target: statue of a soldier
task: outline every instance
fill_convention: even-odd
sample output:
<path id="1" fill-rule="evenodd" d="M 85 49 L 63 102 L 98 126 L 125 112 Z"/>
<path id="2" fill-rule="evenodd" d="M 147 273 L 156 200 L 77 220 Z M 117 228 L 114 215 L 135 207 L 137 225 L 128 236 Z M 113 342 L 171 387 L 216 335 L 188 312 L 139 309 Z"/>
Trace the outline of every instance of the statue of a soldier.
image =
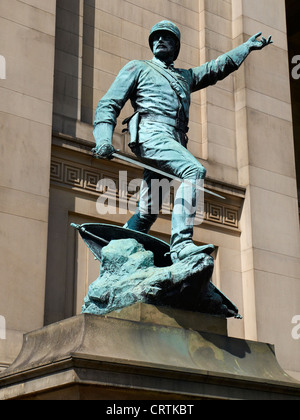
<path id="1" fill-rule="evenodd" d="M 176 25 L 168 21 L 162 21 L 152 28 L 149 39 L 149 45 L 155 57 L 149 61 L 133 60 L 122 69 L 107 93 L 99 102 L 95 116 L 94 136 L 96 141 L 96 146 L 93 150 L 95 156 L 101 158 L 110 158 L 115 151 L 111 141 L 117 118 L 126 102 L 130 99 L 135 112 L 129 124 L 131 136 L 130 148 L 139 158 L 145 159 L 165 172 L 189 182 L 183 182 L 177 191 L 175 201 L 177 206 L 182 205 L 182 211 L 173 211 L 172 218 L 170 248 L 172 263 L 183 259 L 192 253 L 198 252 L 210 254 L 214 249 L 213 245 L 198 247 L 193 242 L 193 228 L 197 196 L 197 183 L 205 178 L 206 170 L 201 164 L 186 148 L 191 93 L 215 84 L 239 68 L 252 50 L 259 50 L 272 43 L 271 37 L 259 39 L 261 33 L 254 35 L 245 43 L 218 58 L 199 67 L 188 69 L 178 69 L 173 66 L 179 54 L 181 34 Z M 151 208 L 161 208 L 162 197 L 151 193 L 151 180 L 161 178 L 157 173 L 145 169 L 140 194 L 140 199 L 137 211 L 124 227 L 147 233 L 159 215 L 151 213 Z M 186 203 L 192 203 L 190 212 Z M 153 201 L 158 201 L 157 205 L 153 207 Z"/>

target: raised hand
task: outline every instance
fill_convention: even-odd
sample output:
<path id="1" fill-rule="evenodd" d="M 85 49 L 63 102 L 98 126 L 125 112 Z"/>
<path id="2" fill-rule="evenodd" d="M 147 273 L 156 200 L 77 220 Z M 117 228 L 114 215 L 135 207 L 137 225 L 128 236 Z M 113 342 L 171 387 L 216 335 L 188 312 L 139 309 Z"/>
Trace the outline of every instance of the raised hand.
<path id="1" fill-rule="evenodd" d="M 262 32 L 260 32 L 250 38 L 247 42 L 248 45 L 250 49 L 250 51 L 255 50 L 260 50 L 269 45 L 273 43 L 272 38 L 272 36 L 268 36 L 270 37 L 267 39 L 263 37 L 259 40 L 258 38 L 262 35 Z"/>

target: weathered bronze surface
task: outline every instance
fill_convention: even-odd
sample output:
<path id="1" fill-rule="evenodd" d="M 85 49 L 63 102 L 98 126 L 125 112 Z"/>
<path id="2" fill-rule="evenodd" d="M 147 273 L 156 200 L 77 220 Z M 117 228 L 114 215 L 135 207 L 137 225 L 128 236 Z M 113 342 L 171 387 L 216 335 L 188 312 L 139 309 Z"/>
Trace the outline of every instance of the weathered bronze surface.
<path id="1" fill-rule="evenodd" d="M 261 49 L 272 43 L 271 37 L 259 39 L 261 33 L 254 35 L 245 43 L 216 59 L 195 68 L 181 69 L 175 67 L 174 62 L 177 58 L 180 50 L 181 36 L 180 31 L 175 24 L 169 21 L 162 21 L 155 25 L 150 32 L 149 45 L 155 57 L 151 60 L 132 60 L 120 72 L 109 90 L 99 102 L 96 110 L 94 135 L 97 146 L 93 149 L 95 156 L 111 158 L 115 151 L 112 145 L 113 132 L 119 115 L 126 102 L 130 100 L 134 110 L 134 115 L 126 120 L 131 136 L 130 146 L 134 153 L 142 159 L 146 159 L 165 172 L 184 180 L 188 180 L 194 183 L 205 178 L 206 170 L 196 158 L 187 150 L 189 111 L 192 93 L 217 83 L 239 68 L 251 51 Z M 182 206 L 181 211 L 173 212 L 171 230 L 171 259 L 177 261 L 185 257 L 184 247 L 192 245 L 194 219 L 195 215 L 194 206 L 200 198 L 195 187 L 189 188 L 183 183 L 177 192 L 175 199 L 178 207 Z M 151 192 L 151 180 L 159 178 L 155 172 L 145 170 L 138 212 L 128 221 L 126 227 L 147 233 L 157 217 L 162 204 L 162 198 Z M 159 210 L 155 212 L 150 211 L 154 208 Z"/>
<path id="2" fill-rule="evenodd" d="M 147 168 L 144 172 L 140 193 L 140 199 L 137 211 L 124 226 L 129 232 L 111 227 L 108 235 L 103 225 L 98 228 L 104 232 L 95 235 L 95 227 L 78 227 L 86 243 L 101 262 L 100 277 L 91 285 L 82 312 L 101 314 L 139 302 L 151 303 L 204 312 L 227 317 L 232 316 L 240 317 L 237 308 L 226 298 L 217 291 L 210 281 L 214 265 L 213 259 L 210 255 L 214 249 L 213 245 L 198 247 L 193 243 L 193 227 L 198 204 L 203 199 L 197 187 L 205 178 L 207 169 L 187 150 L 189 114 L 192 93 L 215 84 L 239 68 L 251 51 L 261 49 L 272 43 L 271 37 L 259 39 L 261 33 L 254 35 L 244 44 L 199 67 L 187 69 L 175 68 L 174 63 L 180 51 L 181 43 L 181 32 L 173 22 L 163 21 L 155 25 L 150 32 L 149 45 L 155 57 L 151 60 L 133 60 L 122 69 L 109 90 L 99 102 L 96 112 L 94 134 L 96 146 L 93 150 L 95 157 L 112 159 L 115 152 L 112 142 L 113 133 L 119 115 L 126 102 L 130 100 L 134 110 L 133 115 L 125 120 L 131 135 L 130 147 L 137 157 L 148 162 L 160 170 L 183 181 L 176 192 L 172 217 L 170 247 L 146 235 L 157 218 L 163 202 L 163 194 L 154 189 L 153 180 L 161 180 L 164 176 Z M 109 258 L 111 247 L 119 259 Z M 95 237 L 102 238 L 108 242 L 98 241 Z"/>
<path id="3" fill-rule="evenodd" d="M 103 315 L 132 305 L 141 302 L 211 314 L 226 318 L 231 317 L 240 318 L 237 307 L 220 291 L 210 282 L 214 267 L 214 259 L 206 253 L 197 253 L 189 255 L 182 261 L 172 264 L 170 257 L 170 247 L 167 243 L 149 235 L 117 226 L 104 224 L 86 224 L 81 226 L 72 224 L 78 231 L 89 248 L 101 264 L 99 278 L 91 284 L 82 309 L 83 313 Z"/>

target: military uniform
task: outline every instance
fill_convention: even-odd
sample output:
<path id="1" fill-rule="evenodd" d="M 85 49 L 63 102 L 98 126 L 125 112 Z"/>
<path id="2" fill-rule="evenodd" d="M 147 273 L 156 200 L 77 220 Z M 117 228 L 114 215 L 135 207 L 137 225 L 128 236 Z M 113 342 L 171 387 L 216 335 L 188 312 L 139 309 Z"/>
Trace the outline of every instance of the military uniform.
<path id="1" fill-rule="evenodd" d="M 132 140 L 130 145 L 135 154 L 141 158 L 145 158 L 161 169 L 184 180 L 189 180 L 194 184 L 205 178 L 206 170 L 196 158 L 186 149 L 191 93 L 215 84 L 226 77 L 240 66 L 250 52 L 246 43 L 214 60 L 195 68 L 187 69 L 176 69 L 173 64 L 167 68 L 165 63 L 154 57 L 151 61 L 134 60 L 128 63 L 120 72 L 109 90 L 99 103 L 95 115 L 95 128 L 94 133 L 97 144 L 111 142 L 114 127 L 121 110 L 129 99 L 138 118 L 138 136 Z M 193 204 L 197 201 L 197 191 L 195 187 L 182 184 L 178 190 L 175 199 L 177 206 L 182 205 L 182 211 L 173 212 L 172 217 L 171 248 L 174 252 L 187 244 L 192 243 L 193 229 L 193 222 L 195 213 Z M 144 176 L 144 181 L 141 188 L 139 205 L 137 211 L 125 226 L 132 229 L 147 233 L 159 214 L 151 212 L 151 205 L 158 210 L 161 206 L 163 197 L 159 194 L 152 194 L 151 187 L 151 180 L 161 178 L 155 173 L 145 169 Z"/>

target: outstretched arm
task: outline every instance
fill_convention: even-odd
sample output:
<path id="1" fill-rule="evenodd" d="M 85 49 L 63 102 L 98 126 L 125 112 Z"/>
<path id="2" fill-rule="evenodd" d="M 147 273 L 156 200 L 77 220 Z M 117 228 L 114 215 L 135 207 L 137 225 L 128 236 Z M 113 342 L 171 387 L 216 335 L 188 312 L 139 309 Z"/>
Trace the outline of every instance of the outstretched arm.
<path id="1" fill-rule="evenodd" d="M 191 90 L 194 91 L 201 89 L 214 84 L 228 76 L 231 73 L 237 70 L 252 51 L 256 50 L 260 50 L 273 43 L 271 35 L 268 39 L 262 37 L 260 40 L 259 37 L 263 34 L 260 32 L 249 38 L 249 40 L 232 50 L 222 55 L 215 60 L 213 60 L 199 67 L 190 70 L 192 77 L 192 81 Z"/>

